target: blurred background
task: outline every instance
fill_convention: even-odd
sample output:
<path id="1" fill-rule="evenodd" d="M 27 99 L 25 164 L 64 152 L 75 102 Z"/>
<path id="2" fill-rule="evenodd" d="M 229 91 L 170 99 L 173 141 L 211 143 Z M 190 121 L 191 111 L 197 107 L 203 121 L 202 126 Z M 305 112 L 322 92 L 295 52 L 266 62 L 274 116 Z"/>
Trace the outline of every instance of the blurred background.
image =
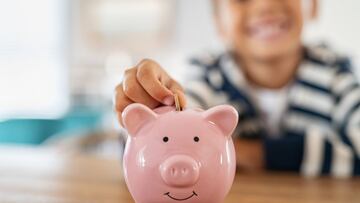
<path id="1" fill-rule="evenodd" d="M 59 0 L 2 0 L 0 4 L 0 145 L 35 145 L 56 146 L 65 150 L 96 154 L 107 157 L 120 157 L 121 146 L 120 137 L 121 132 L 113 112 L 112 101 L 114 87 L 121 79 L 123 70 L 132 66 L 142 58 L 147 57 L 158 60 L 176 78 L 181 80 L 182 71 L 186 64 L 186 60 L 190 55 L 206 50 L 215 50 L 222 49 L 221 42 L 218 38 L 212 20 L 210 0 Z M 320 15 L 318 21 L 306 24 L 304 40 L 308 43 L 327 43 L 358 61 L 360 57 L 360 1 L 352 0 L 322 0 L 320 4 Z"/>

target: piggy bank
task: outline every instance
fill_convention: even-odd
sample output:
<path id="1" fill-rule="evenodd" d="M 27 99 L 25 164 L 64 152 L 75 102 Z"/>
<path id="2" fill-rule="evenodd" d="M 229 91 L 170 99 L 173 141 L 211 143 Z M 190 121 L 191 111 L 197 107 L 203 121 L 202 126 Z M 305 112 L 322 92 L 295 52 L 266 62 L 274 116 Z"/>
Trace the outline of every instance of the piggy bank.
<path id="1" fill-rule="evenodd" d="M 124 111 L 122 115 L 124 126 L 129 134 L 125 149 L 123 160 L 124 176 L 129 190 L 136 203 L 169 203 L 182 201 L 188 203 L 221 203 L 225 198 L 231 187 L 235 174 L 236 163 L 234 146 L 231 135 L 238 122 L 238 113 L 233 107 L 226 105 L 217 106 L 205 111 L 198 109 L 188 109 L 176 112 L 174 107 L 162 107 L 152 110 L 142 104 L 131 104 Z"/>

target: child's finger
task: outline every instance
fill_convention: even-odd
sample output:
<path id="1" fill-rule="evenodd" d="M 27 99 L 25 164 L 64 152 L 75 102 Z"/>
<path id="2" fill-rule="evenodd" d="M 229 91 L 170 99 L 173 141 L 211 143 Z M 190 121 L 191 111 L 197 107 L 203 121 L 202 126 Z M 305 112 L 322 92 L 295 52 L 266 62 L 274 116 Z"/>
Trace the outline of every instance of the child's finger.
<path id="1" fill-rule="evenodd" d="M 115 92 L 114 104 L 115 110 L 116 112 L 121 115 L 122 112 L 125 108 L 127 106 L 135 102 L 133 102 L 133 101 L 126 96 L 123 90 L 123 86 L 124 85 L 120 84 L 116 87 Z"/>
<path id="2" fill-rule="evenodd" d="M 129 105 L 133 103 L 135 103 L 131 100 L 124 94 L 123 90 L 123 86 L 124 85 L 120 84 L 116 87 L 115 91 L 114 102 L 114 106 L 117 116 L 119 122 L 121 126 L 123 126 L 122 117 L 122 113 L 125 108 Z"/>
<path id="3" fill-rule="evenodd" d="M 144 60 L 138 65 L 137 78 L 138 81 L 148 94 L 156 100 L 166 105 L 172 105 L 174 102 L 173 93 L 166 87 L 161 83 L 160 79 L 163 77 L 168 77 L 163 72 L 160 66 L 155 62 L 151 60 Z"/>
<path id="4" fill-rule="evenodd" d="M 136 73 L 137 71 L 136 69 L 132 69 L 128 71 L 127 71 L 124 76 L 123 89 L 124 94 L 130 99 L 135 102 L 143 104 L 147 106 L 152 109 L 158 106 L 159 102 L 151 97 L 145 90 L 138 81 L 136 77 Z"/>

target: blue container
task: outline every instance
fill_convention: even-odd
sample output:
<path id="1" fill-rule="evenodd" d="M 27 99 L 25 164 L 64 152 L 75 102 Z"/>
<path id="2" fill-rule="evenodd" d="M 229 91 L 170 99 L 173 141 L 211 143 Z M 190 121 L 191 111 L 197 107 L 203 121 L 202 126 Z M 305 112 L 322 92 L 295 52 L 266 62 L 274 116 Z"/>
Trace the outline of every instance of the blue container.
<path id="1" fill-rule="evenodd" d="M 0 122 L 0 143 L 4 143 L 35 144 L 40 144 L 46 139 L 55 134 L 71 134 L 71 132 L 77 132 L 80 130 L 94 130 L 98 128 L 101 122 L 103 113 L 101 110 L 92 108 L 75 108 L 67 114 L 61 118 L 52 120 L 48 119 L 16 119 Z"/>

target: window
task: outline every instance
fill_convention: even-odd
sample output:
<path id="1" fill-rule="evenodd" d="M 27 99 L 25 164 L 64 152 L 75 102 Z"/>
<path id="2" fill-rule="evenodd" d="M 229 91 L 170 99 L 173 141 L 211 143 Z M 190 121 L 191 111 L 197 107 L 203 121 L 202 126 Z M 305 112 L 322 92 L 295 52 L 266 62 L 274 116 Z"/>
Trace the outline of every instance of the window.
<path id="1" fill-rule="evenodd" d="M 66 1 L 62 0 L 13 0 L 9 1 L 0 1 L 0 119 L 29 117 L 46 118 L 57 117 L 66 111 L 69 101 L 67 82 L 67 64 L 66 57 L 67 25 L 66 16 L 67 8 Z"/>

